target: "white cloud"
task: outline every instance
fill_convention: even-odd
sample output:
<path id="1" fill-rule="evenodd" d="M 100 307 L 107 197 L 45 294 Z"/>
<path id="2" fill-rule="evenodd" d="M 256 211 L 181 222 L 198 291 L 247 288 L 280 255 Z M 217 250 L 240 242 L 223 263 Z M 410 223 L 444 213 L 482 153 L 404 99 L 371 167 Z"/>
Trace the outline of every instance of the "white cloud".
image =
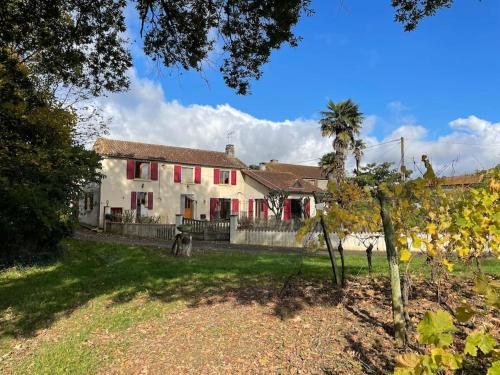
<path id="1" fill-rule="evenodd" d="M 390 111 L 395 112 L 397 113 L 402 112 L 409 110 L 409 108 L 400 101 L 392 101 L 387 104 L 387 107 Z"/>
<path id="2" fill-rule="evenodd" d="M 380 142 L 384 142 L 405 137 L 405 161 L 408 168 L 418 172 L 414 164 L 415 161 L 422 168 L 420 161 L 422 153 L 428 155 L 438 175 L 454 175 L 473 172 L 478 169 L 488 168 L 500 163 L 500 123 L 494 123 L 480 119 L 475 116 L 470 116 L 466 118 L 460 118 L 450 122 L 451 132 L 433 140 L 425 140 L 428 132 L 425 127 L 418 125 L 404 125 L 396 129 L 384 139 L 379 141 L 373 138 L 369 138 L 367 143 L 372 145 Z M 365 155 L 365 162 L 378 162 L 386 160 L 394 162 L 399 167 L 400 155 L 400 145 L 398 141 L 381 146 L 367 149 Z"/>
<path id="3" fill-rule="evenodd" d="M 110 126 L 110 137 L 156 143 L 223 151 L 227 142 L 227 132 L 233 131 L 231 142 L 235 144 L 237 156 L 248 164 L 276 158 L 282 161 L 301 161 L 313 159 L 331 150 L 331 140 L 320 137 L 318 122 L 311 120 L 296 119 L 278 122 L 255 118 L 226 104 L 216 106 L 200 105 L 185 106 L 177 101 L 167 101 L 160 85 L 148 79 L 140 79 L 132 72 L 131 79 L 132 83 L 130 92 L 110 96 L 99 100 L 105 114 L 112 118 Z"/>
<path id="4" fill-rule="evenodd" d="M 131 77 L 132 84 L 130 92 L 112 95 L 99 101 L 106 115 L 112 117 L 110 128 L 110 137 L 121 139 L 223 151 L 227 140 L 227 132 L 233 131 L 231 142 L 235 144 L 237 156 L 248 164 L 256 163 L 274 158 L 284 162 L 303 162 L 314 166 L 320 156 L 331 151 L 331 139 L 321 137 L 317 121 L 310 119 L 299 119 L 279 121 L 271 121 L 257 118 L 225 104 L 215 106 L 201 105 L 185 106 L 174 100 L 167 100 L 160 85 L 148 79 L 139 79 L 133 71 Z M 375 114 L 365 118 L 365 128 L 361 135 L 369 146 L 404 136 L 406 140 L 406 159 L 408 167 L 414 170 L 412 159 L 419 160 L 422 153 L 428 154 L 437 171 L 458 158 L 453 171 L 451 166 L 444 170 L 445 174 L 469 172 L 479 168 L 492 166 L 500 161 L 499 147 L 495 148 L 490 145 L 500 142 L 500 123 L 495 124 L 472 116 L 450 122 L 450 133 L 436 140 L 426 141 L 427 129 L 423 126 L 405 125 L 398 128 L 383 140 L 370 136 L 380 120 Z M 366 150 L 364 162 L 399 161 L 399 144 L 395 142 Z M 352 169 L 353 163 L 351 159 L 348 166 Z"/>

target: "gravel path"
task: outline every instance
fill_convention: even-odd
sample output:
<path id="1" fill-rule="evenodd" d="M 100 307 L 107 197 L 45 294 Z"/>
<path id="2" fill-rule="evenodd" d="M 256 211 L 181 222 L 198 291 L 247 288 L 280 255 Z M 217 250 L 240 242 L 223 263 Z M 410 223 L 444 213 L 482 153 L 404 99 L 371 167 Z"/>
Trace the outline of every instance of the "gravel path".
<path id="1" fill-rule="evenodd" d="M 302 248 L 264 246 L 231 244 L 226 241 L 193 241 L 193 250 L 216 251 L 229 251 L 249 253 L 273 253 L 296 254 L 304 253 L 310 251 Z M 133 237 L 123 236 L 84 229 L 78 229 L 74 234 L 74 238 L 79 239 L 119 244 L 152 246 L 162 248 L 172 248 L 173 241 L 161 241 L 157 240 Z M 359 251 L 344 251 L 348 255 L 354 255 L 365 256 L 365 252 Z M 373 255 L 385 255 L 385 252 L 374 252 Z M 326 250 L 320 250 L 318 254 L 327 254 Z"/>

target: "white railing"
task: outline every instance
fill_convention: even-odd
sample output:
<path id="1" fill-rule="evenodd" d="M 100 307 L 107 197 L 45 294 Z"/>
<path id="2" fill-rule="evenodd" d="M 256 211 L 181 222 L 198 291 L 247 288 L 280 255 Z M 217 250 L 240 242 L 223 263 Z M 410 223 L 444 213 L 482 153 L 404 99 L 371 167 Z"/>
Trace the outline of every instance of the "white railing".
<path id="1" fill-rule="evenodd" d="M 231 238 L 231 243 L 237 244 L 260 245 L 265 246 L 288 247 L 304 247 L 314 242 L 318 243 L 323 234 L 317 232 L 309 234 L 303 241 L 298 241 L 296 237 L 298 231 L 284 230 L 275 230 L 268 228 L 256 228 L 252 229 L 240 229 L 236 230 Z M 342 241 L 343 248 L 346 250 L 352 250 L 365 251 L 370 243 L 374 245 L 373 250 L 386 251 L 384 236 L 380 233 L 356 233 L 345 237 Z M 336 235 L 331 234 L 330 238 L 334 247 L 338 246 L 339 240 Z"/>
<path id="2" fill-rule="evenodd" d="M 148 238 L 164 240 L 174 240 L 176 232 L 176 228 L 175 224 L 158 224 L 124 223 L 106 222 L 106 232 L 128 236 L 132 236 L 144 238 Z"/>

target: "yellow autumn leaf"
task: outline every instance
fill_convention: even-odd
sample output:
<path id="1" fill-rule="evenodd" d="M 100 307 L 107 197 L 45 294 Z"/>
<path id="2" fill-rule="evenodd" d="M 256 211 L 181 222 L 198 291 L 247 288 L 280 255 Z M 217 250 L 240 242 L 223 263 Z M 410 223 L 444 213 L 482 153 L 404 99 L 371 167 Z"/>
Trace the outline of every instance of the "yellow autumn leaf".
<path id="1" fill-rule="evenodd" d="M 412 255 L 410 251 L 406 249 L 402 249 L 400 253 L 400 260 L 404 262 L 408 262 Z"/>
<path id="2" fill-rule="evenodd" d="M 420 238 L 415 236 L 416 237 L 413 237 L 412 247 L 418 249 L 420 249 L 422 245 L 422 242 Z"/>
<path id="3" fill-rule="evenodd" d="M 442 262 L 447 268 L 449 272 L 452 272 L 454 267 L 454 264 L 450 262 L 446 259 L 445 258 Z"/>
<path id="4" fill-rule="evenodd" d="M 398 367 L 409 368 L 411 369 L 416 368 L 420 361 L 420 357 L 415 353 L 410 353 L 405 353 L 397 356 L 396 359 L 396 363 Z"/>
<path id="5" fill-rule="evenodd" d="M 457 252 L 460 257 L 466 257 L 469 253 L 469 249 L 465 247 L 459 247 L 461 248 L 457 248 Z"/>
<path id="6" fill-rule="evenodd" d="M 428 225 L 427 223 L 426 229 L 427 227 L 427 232 L 432 235 L 433 234 L 437 233 L 436 232 L 437 227 L 436 226 L 434 223 L 429 223 Z"/>

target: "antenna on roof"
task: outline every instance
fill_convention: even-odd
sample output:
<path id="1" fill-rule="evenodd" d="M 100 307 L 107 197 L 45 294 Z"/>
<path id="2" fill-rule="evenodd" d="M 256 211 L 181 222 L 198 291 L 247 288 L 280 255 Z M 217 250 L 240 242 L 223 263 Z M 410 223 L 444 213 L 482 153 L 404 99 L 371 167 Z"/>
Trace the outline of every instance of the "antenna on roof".
<path id="1" fill-rule="evenodd" d="M 226 134 L 227 142 L 227 144 L 231 144 L 232 143 L 231 141 L 234 134 L 234 130 L 228 130 Z"/>

